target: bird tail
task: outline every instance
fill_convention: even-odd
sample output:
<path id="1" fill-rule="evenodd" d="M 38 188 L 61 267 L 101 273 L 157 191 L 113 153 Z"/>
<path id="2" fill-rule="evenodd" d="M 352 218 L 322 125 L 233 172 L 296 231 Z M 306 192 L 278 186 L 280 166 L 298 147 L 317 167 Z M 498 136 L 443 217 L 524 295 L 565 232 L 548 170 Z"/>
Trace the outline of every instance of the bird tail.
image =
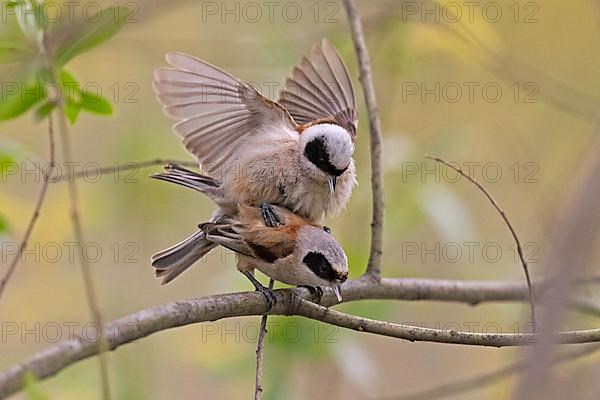
<path id="1" fill-rule="evenodd" d="M 176 164 L 168 164 L 164 166 L 164 172 L 157 174 L 151 176 L 152 178 L 169 182 L 184 186 L 195 190 L 205 194 L 212 199 L 215 195 L 221 184 L 218 180 L 198 173 Z"/>
<path id="2" fill-rule="evenodd" d="M 218 245 L 206 239 L 206 234 L 202 231 L 198 231 L 183 241 L 153 255 L 151 258 L 152 265 L 155 269 L 155 273 L 156 277 L 163 278 L 162 285 L 167 284 L 193 265 Z"/>
<path id="3" fill-rule="evenodd" d="M 155 273 L 156 277 L 163 278 L 162 283 L 163 285 L 168 283 L 174 279 L 202 258 L 218 245 L 208 240 L 205 233 L 201 230 L 196 232 L 181 242 L 155 254 L 151 258 L 152 265 L 155 269 Z M 151 176 L 153 178 L 181 185 L 193 189 L 202 193 L 214 200 L 217 197 L 220 186 L 220 182 L 215 179 L 184 168 L 176 164 L 169 164 L 164 167 L 164 172 Z M 218 215 L 212 218 L 214 222 L 219 222 L 221 218 Z"/>

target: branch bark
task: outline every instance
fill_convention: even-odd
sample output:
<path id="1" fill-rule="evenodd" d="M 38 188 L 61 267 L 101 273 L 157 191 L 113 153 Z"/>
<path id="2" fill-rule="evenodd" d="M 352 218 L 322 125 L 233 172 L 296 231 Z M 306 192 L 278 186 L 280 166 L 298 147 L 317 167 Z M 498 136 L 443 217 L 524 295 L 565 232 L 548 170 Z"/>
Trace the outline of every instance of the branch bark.
<path id="1" fill-rule="evenodd" d="M 453 381 L 434 386 L 421 391 L 401 396 L 395 397 L 396 400 L 433 400 L 463 394 L 495 383 L 523 371 L 526 366 L 525 362 L 521 361 L 503 367 L 495 371 L 485 373 L 474 376 Z M 583 347 L 557 355 L 553 362 L 553 366 L 566 362 L 576 360 L 593 354 L 600 349 L 597 345 L 587 345 Z"/>
<path id="2" fill-rule="evenodd" d="M 260 315 L 268 311 L 265 297 L 256 291 L 209 296 L 170 303 L 140 311 L 111 322 L 105 330 L 108 348 L 112 350 L 160 331 L 196 323 L 234 317 Z M 484 346 L 511 346 L 528 344 L 537 337 L 529 334 L 488 335 L 479 333 L 461 332 L 430 329 L 367 319 L 338 312 L 306 301 L 314 299 L 306 288 L 276 290 L 277 303 L 270 314 L 283 315 L 298 315 L 351 329 L 415 341 L 427 341 Z M 518 282 L 460 281 L 421 279 L 382 279 L 379 284 L 374 284 L 371 278 L 365 277 L 344 283 L 343 296 L 345 302 L 369 299 L 426 300 L 475 304 L 491 301 L 525 301 L 528 297 L 527 286 Z M 98 354 L 98 343 L 81 337 L 76 337 L 71 340 L 62 342 L 36 354 L 16 365 L 0 373 L 0 399 L 21 390 L 25 376 L 29 370 L 40 379 L 51 377 L 75 362 Z M 558 337 L 562 343 L 600 342 L 600 330 L 561 333 Z M 335 296 L 330 290 L 326 290 L 321 303 L 327 307 L 337 303 Z"/>
<path id="3" fill-rule="evenodd" d="M 93 276 L 90 264 L 83 251 L 83 244 L 85 244 L 83 230 L 83 226 L 80 215 L 80 207 L 77 184 L 75 180 L 68 180 L 68 187 L 70 206 L 70 215 L 75 241 L 79 244 L 78 249 L 78 257 L 88 306 L 93 320 L 96 326 L 103 327 L 104 323 L 97 297 L 97 293 Z M 108 367 L 108 361 L 106 355 L 108 347 L 102 331 L 97 345 L 97 349 L 99 354 L 98 363 L 100 376 L 102 400 L 111 400 Z M 72 152 L 70 138 L 67 126 L 63 103 L 59 100 L 56 112 L 58 118 L 61 137 L 62 150 L 65 163 L 69 164 L 73 162 Z M 54 82 L 59 82 L 56 78 Z"/>
<path id="4" fill-rule="evenodd" d="M 361 21 L 354 0 L 344 0 L 344 5 L 346 10 L 357 57 L 360 73 L 359 77 L 363 90 L 369 120 L 371 157 L 371 176 L 373 207 L 371 229 L 371 248 L 366 273 L 379 281 L 382 261 L 383 239 L 384 207 L 382 153 L 382 138 L 378 108 L 371 71 L 370 58 L 364 35 Z"/>
<path id="5" fill-rule="evenodd" d="M 32 233 L 39 218 L 43 204 L 44 204 L 49 185 L 50 179 L 55 167 L 55 142 L 53 121 L 51 116 L 49 116 L 48 121 L 49 158 L 49 165 L 47 169 L 43 174 L 42 186 L 39 193 L 34 210 L 31 217 L 19 246 L 17 253 L 12 260 L 5 274 L 0 282 L 0 298 L 1 298 L 7 284 L 19 263 L 22 255 L 26 248 Z"/>
<path id="6" fill-rule="evenodd" d="M 254 400 L 262 400 L 263 388 L 262 384 L 263 378 L 264 354 L 264 342 L 267 332 L 266 326 L 267 324 L 268 315 L 266 314 L 261 317 L 260 330 L 257 344 L 256 357 L 256 366 L 255 385 L 255 389 Z M 275 281 L 271 278 L 269 282 L 269 289 L 272 290 L 274 286 Z"/>
<path id="7" fill-rule="evenodd" d="M 531 322 L 535 325 L 536 322 L 535 315 L 534 294 L 530 275 L 527 262 L 525 258 L 522 246 L 516 231 L 505 212 L 500 207 L 492 195 L 488 192 L 486 188 L 475 179 L 463 171 L 462 168 L 436 156 L 427 155 L 426 157 L 444 165 L 453 170 L 465 178 L 481 191 L 501 217 L 511 234 L 515 243 L 519 259 L 523 269 L 529 293 L 529 298 L 531 318 Z"/>
<path id="8" fill-rule="evenodd" d="M 94 172 L 98 176 L 114 173 L 122 172 L 155 166 L 170 164 L 176 164 L 191 167 L 199 167 L 197 162 L 181 160 L 156 158 L 158 159 L 141 161 L 137 162 L 133 161 L 124 162 L 122 167 L 120 164 L 101 167 Z M 90 172 L 84 169 L 73 173 L 72 175 L 64 175 L 54 181 L 57 183 L 60 182 L 65 182 L 90 176 Z"/>

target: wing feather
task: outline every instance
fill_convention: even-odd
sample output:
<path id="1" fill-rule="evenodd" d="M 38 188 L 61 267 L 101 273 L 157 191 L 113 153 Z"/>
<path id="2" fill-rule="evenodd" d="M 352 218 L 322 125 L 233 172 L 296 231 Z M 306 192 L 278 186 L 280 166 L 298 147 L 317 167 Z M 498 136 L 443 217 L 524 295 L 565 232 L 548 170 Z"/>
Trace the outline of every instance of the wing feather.
<path id="1" fill-rule="evenodd" d="M 242 144 L 251 145 L 254 138 L 258 138 L 261 132 L 275 132 L 287 138 L 290 134 L 295 135 L 296 123 L 283 107 L 265 98 L 249 84 L 218 68 L 200 59 L 181 53 L 167 53 L 166 60 L 172 66 L 156 70 L 153 86 L 166 114 L 179 121 L 174 126 L 174 130 L 182 139 L 187 150 L 195 156 L 208 175 L 213 175 L 225 164 L 233 164 L 239 157 L 239 152 Z"/>
<path id="2" fill-rule="evenodd" d="M 357 117 L 355 96 L 349 74 L 340 56 L 332 45 L 324 38 L 320 45 L 314 47 L 309 57 L 304 57 L 298 66 L 293 69 L 291 77 L 287 79 L 283 89 L 280 94 L 279 104 L 285 107 L 295 121 L 300 124 L 306 124 L 324 118 L 332 118 L 349 132 L 354 140 L 357 128 Z"/>

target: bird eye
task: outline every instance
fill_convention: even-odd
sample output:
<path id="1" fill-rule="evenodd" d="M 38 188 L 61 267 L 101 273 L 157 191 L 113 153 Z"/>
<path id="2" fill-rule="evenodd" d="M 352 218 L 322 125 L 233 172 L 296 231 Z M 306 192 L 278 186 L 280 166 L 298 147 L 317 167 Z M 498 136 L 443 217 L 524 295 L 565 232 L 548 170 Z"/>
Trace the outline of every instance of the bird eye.
<path id="1" fill-rule="evenodd" d="M 324 279 L 328 280 L 332 280 L 336 278 L 335 273 L 330 263 L 324 255 L 320 253 L 316 252 L 310 252 L 304 257 L 303 261 L 316 275 Z"/>
<path id="2" fill-rule="evenodd" d="M 326 233 L 331 234 L 331 229 L 327 226 L 323 226 L 323 229 Z"/>

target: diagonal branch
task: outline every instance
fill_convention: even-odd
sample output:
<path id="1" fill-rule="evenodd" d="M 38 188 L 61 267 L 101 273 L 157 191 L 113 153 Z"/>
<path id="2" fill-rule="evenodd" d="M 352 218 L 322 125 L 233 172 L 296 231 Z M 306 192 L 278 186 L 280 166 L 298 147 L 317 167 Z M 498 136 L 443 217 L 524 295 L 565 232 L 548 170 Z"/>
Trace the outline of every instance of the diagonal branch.
<path id="1" fill-rule="evenodd" d="M 371 248 L 366 273 L 379 281 L 382 261 L 383 241 L 384 206 L 382 152 L 382 138 L 378 108 L 371 70 L 370 59 L 359 14 L 354 0 L 343 0 L 346 10 L 359 65 L 360 74 L 359 78 L 362 86 L 369 120 L 371 156 L 371 178 L 373 203 L 371 231 Z"/>
<path id="2" fill-rule="evenodd" d="M 263 389 L 262 383 L 263 377 L 264 355 L 264 342 L 267 332 L 266 328 L 268 315 L 266 314 L 261 317 L 260 327 L 256 353 L 256 370 L 255 389 L 254 400 L 258 400 L 262 399 Z M 272 290 L 274 285 L 275 280 L 271 278 L 269 282 L 269 289 Z"/>
<path id="3" fill-rule="evenodd" d="M 122 172 L 155 166 L 169 164 L 176 164 L 189 167 L 198 167 L 198 162 L 180 160 L 156 158 L 156 159 L 141 161 L 132 161 L 126 162 L 121 165 L 120 164 L 101 167 L 94 172 L 95 176 L 99 176 L 114 173 Z M 89 173 L 85 170 L 79 170 L 81 171 L 76 171 L 71 175 L 64 175 L 55 180 L 56 183 L 69 181 L 75 179 L 88 177 Z"/>
<path id="4" fill-rule="evenodd" d="M 504 211 L 500 207 L 496 201 L 486 189 L 476 180 L 463 171 L 459 166 L 454 165 L 447 161 L 435 156 L 427 155 L 426 157 L 444 165 L 455 171 L 477 187 L 487 198 L 500 215 L 510 232 L 516 245 L 518 255 L 523 268 L 529 292 L 529 299 L 531 314 L 531 321 L 535 326 L 535 315 L 534 294 L 527 262 L 525 259 L 522 246 L 514 228 Z"/>
<path id="5" fill-rule="evenodd" d="M 27 244 L 38 220 L 45 200 L 51 176 L 55 167 L 55 146 L 54 129 L 52 117 L 49 115 L 48 122 L 49 152 L 49 165 L 45 172 L 43 172 L 42 185 L 36 203 L 35 207 L 23 237 L 21 241 L 17 252 L 9 265 L 8 269 L 0 282 L 0 298 L 1 298 L 7 284 L 19 263 L 21 257 L 27 246 Z"/>
<path id="6" fill-rule="evenodd" d="M 103 330 L 104 325 L 100 307 L 98 303 L 96 289 L 90 264 L 84 253 L 84 248 L 85 242 L 83 234 L 83 227 L 80 215 L 79 205 L 80 205 L 76 180 L 69 180 L 68 184 L 68 188 L 70 203 L 70 217 L 73 228 L 75 240 L 78 245 L 78 253 L 79 263 L 83 278 L 83 282 L 88 306 L 94 323 Z M 101 387 L 102 400 L 111 400 L 109 381 L 108 364 L 106 355 L 107 345 L 101 333 L 100 340 L 97 344 L 99 368 Z M 65 163 L 69 164 L 73 162 L 72 152 L 70 138 L 67 126 L 63 102 L 58 102 L 57 112 L 60 129 L 62 150 Z"/>
<path id="7" fill-rule="evenodd" d="M 527 364 L 522 361 L 513 363 L 491 372 L 484 373 L 471 377 L 461 379 L 450 382 L 437 385 L 421 391 L 393 398 L 397 400 L 433 400 L 463 394 L 493 384 L 512 375 L 516 374 L 524 370 Z M 600 349 L 597 345 L 588 345 L 557 355 L 553 363 L 554 365 L 579 359 L 593 354 Z"/>
<path id="8" fill-rule="evenodd" d="M 108 348 L 112 350 L 160 331 L 196 323 L 243 316 L 262 315 L 268 310 L 264 296 L 256 292 L 237 293 L 216 295 L 174 302 L 143 310 L 111 322 L 106 330 L 105 338 Z M 298 315 L 355 330 L 414 341 L 427 341 L 484 346 L 511 346 L 529 344 L 537 338 L 531 334 L 487 334 L 430 329 L 367 319 L 338 312 L 306 301 L 314 300 L 306 288 L 274 290 L 278 302 L 270 312 L 277 315 Z M 343 302 L 371 299 L 429 300 L 475 304 L 489 301 L 522 301 L 527 299 L 527 290 L 524 284 L 516 282 L 454 281 L 423 279 L 382 279 L 379 284 L 374 284 L 371 278 L 366 277 L 346 282 L 343 287 Z M 40 379 L 51 377 L 72 364 L 98 354 L 99 350 L 98 343 L 82 337 L 75 337 L 38 353 L 16 365 L 0 373 L 0 399 L 22 389 L 24 376 L 30 371 Z M 558 339 L 563 343 L 600 342 L 600 329 L 560 333 Z M 333 293 L 327 289 L 321 301 L 323 305 L 330 306 L 338 303 Z"/>

